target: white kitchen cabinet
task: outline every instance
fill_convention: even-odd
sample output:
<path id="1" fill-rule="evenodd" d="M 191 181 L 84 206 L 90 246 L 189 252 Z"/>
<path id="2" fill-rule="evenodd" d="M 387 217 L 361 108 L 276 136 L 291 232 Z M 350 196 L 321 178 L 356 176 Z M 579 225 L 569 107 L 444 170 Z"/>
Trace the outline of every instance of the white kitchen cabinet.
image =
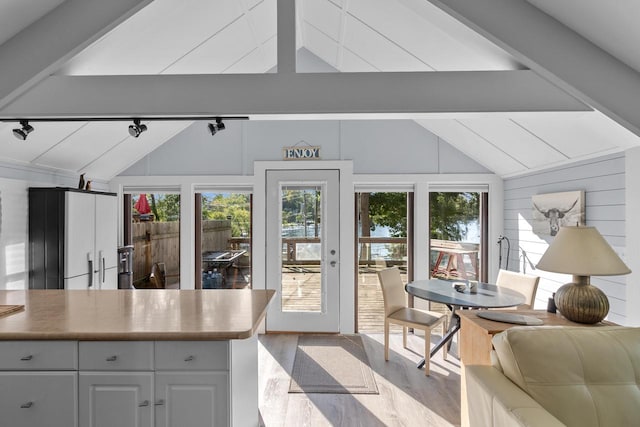
<path id="1" fill-rule="evenodd" d="M 179 426 L 184 427 L 225 426 L 229 425 L 229 378 L 227 372 L 213 371 L 175 372 L 163 371 L 155 371 L 155 405 L 156 427 L 166 427 Z"/>
<path id="2" fill-rule="evenodd" d="M 117 289 L 117 199 L 115 193 L 104 193 L 64 188 L 29 188 L 29 289 Z"/>
<path id="3" fill-rule="evenodd" d="M 0 425 L 5 425 L 13 427 L 32 427 L 36 426 L 59 427 L 77 427 L 77 372 L 42 372 L 22 371 L 20 372 L 0 372 Z"/>
<path id="4" fill-rule="evenodd" d="M 79 371 L 79 427 L 125 426 L 132 427 L 153 427 L 153 372 L 103 372 Z"/>
<path id="5" fill-rule="evenodd" d="M 70 341 L 2 341 L 0 345 L 0 424 L 15 427 L 47 426 L 56 427 L 77 427 L 77 343 Z"/>
<path id="6" fill-rule="evenodd" d="M 96 195 L 95 204 L 95 249 L 94 253 L 97 258 L 95 265 L 97 266 L 95 280 L 99 289 L 117 289 L 117 267 L 118 263 L 117 242 L 117 221 L 118 217 L 117 198 L 101 195 Z"/>
<path id="7" fill-rule="evenodd" d="M 225 341 L 87 341 L 79 343 L 78 350 L 79 382 L 79 417 L 80 427 L 98 427 L 103 425 L 168 427 L 173 426 L 187 427 L 230 426 L 229 342 Z"/>

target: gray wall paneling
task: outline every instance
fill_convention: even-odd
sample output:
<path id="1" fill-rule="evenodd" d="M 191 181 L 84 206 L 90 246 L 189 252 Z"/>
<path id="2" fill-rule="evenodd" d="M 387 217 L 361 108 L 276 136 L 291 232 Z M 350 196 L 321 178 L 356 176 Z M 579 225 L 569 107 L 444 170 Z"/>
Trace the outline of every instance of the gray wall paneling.
<path id="1" fill-rule="evenodd" d="M 595 226 L 616 251 L 624 260 L 625 248 L 625 153 L 619 153 L 504 180 L 504 232 L 511 242 L 511 250 L 509 256 L 509 269 L 539 275 L 541 279 L 534 308 L 545 309 L 547 300 L 558 287 L 569 281 L 570 276 L 535 270 L 523 259 L 523 250 L 535 266 L 551 241 L 553 237 L 534 234 L 531 229 L 532 213 L 531 196 L 539 194 L 579 190 L 585 190 L 586 223 L 590 226 Z M 625 276 L 610 276 L 608 277 L 593 277 L 592 282 L 607 294 L 611 306 L 608 319 L 616 323 L 625 324 L 626 314 L 626 283 Z"/>

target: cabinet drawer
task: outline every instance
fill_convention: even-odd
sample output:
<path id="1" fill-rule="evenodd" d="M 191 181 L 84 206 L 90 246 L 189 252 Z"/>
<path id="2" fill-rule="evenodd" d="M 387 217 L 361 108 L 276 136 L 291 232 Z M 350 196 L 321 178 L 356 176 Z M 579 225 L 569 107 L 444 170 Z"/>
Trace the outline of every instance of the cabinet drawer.
<path id="1" fill-rule="evenodd" d="M 155 344 L 155 361 L 157 370 L 228 370 L 229 343 L 226 341 L 157 341 Z"/>
<path id="2" fill-rule="evenodd" d="M 82 370 L 153 370 L 153 342 L 149 341 L 101 341 L 99 342 L 79 342 L 79 369 Z"/>
<path id="3" fill-rule="evenodd" d="M 73 427 L 78 425 L 77 418 L 78 408 L 76 403 L 77 389 L 77 372 L 1 372 L 0 377 L 0 425 L 9 425 L 13 427 L 30 427 L 37 426 L 60 427 Z"/>
<path id="4" fill-rule="evenodd" d="M 73 341 L 0 341 L 0 370 L 76 370 L 78 365 L 77 358 L 77 342 Z"/>

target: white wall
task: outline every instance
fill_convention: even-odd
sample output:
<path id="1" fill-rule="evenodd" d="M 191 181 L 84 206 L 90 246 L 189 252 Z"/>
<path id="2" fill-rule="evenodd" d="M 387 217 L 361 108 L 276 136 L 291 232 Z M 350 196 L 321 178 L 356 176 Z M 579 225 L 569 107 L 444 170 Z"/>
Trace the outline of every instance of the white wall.
<path id="1" fill-rule="evenodd" d="M 353 160 L 355 174 L 370 173 L 491 173 L 489 171 L 412 120 L 381 120 L 377 121 L 347 120 L 310 120 L 304 121 L 225 121 L 227 129 L 212 136 L 208 132 L 205 122 L 197 122 L 123 172 L 120 176 L 169 175 L 252 175 L 254 161 L 267 161 L 282 160 L 282 147 L 300 143 L 321 146 L 321 156 L 323 160 Z"/>
<path id="2" fill-rule="evenodd" d="M 625 170 L 626 184 L 626 218 L 631 219 L 625 223 L 626 227 L 626 253 L 624 259 L 627 264 L 633 272 L 626 277 L 627 289 L 627 308 L 626 325 L 631 326 L 640 326 L 640 284 L 640 221 L 636 221 L 640 210 L 640 167 L 640 148 L 634 148 L 627 151 L 625 159 L 626 161 Z"/>
<path id="3" fill-rule="evenodd" d="M 537 294 L 535 308 L 542 309 L 546 308 L 547 300 L 558 287 L 571 280 L 570 276 L 537 270 L 533 271 L 522 255 L 524 251 L 533 264 L 537 263 L 553 238 L 534 234 L 531 227 L 532 213 L 532 195 L 579 190 L 585 190 L 586 220 L 587 225 L 596 227 L 618 254 L 625 258 L 626 248 L 625 209 L 626 194 L 625 185 L 625 153 L 620 153 L 513 178 L 504 180 L 504 230 L 511 243 L 511 250 L 509 260 L 509 269 L 538 275 L 542 277 Z M 607 277 L 592 277 L 591 282 L 607 294 L 611 308 L 607 319 L 620 324 L 626 324 L 628 314 L 627 303 L 626 276 L 609 276 Z"/>
<path id="4" fill-rule="evenodd" d="M 24 166 L 4 163 L 0 163 L 0 289 L 28 289 L 28 187 L 33 186 L 51 186 L 76 187 L 79 177 Z M 106 185 L 98 183 L 93 188 L 97 190 L 107 190 Z"/>

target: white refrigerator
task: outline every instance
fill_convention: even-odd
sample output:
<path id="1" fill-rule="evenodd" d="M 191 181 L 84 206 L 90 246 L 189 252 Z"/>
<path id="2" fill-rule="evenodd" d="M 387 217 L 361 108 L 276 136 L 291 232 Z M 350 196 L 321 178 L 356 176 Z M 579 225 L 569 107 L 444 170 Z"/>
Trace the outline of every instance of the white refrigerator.
<path id="1" fill-rule="evenodd" d="M 96 193 L 68 191 L 65 196 L 65 209 L 66 213 L 65 224 L 64 273 L 64 289 L 117 289 L 117 196 Z"/>

